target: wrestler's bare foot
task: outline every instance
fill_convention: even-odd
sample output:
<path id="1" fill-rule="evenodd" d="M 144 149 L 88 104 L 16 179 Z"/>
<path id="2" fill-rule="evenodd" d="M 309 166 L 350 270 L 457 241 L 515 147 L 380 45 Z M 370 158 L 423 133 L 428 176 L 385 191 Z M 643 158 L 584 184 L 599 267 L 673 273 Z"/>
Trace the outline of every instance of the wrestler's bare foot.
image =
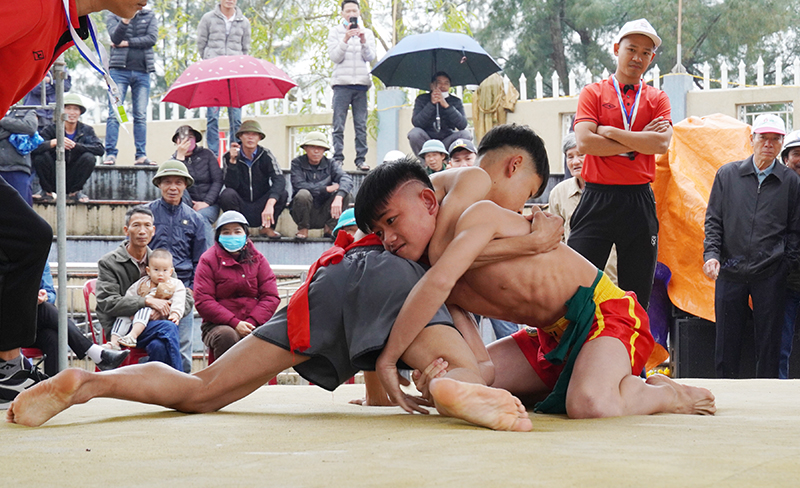
<path id="1" fill-rule="evenodd" d="M 8 409 L 6 415 L 6 421 L 32 427 L 39 426 L 60 412 L 77 403 L 84 403 L 76 400 L 75 395 L 79 387 L 90 373 L 80 369 L 67 369 L 55 376 L 19 394 Z"/>
<path id="2" fill-rule="evenodd" d="M 437 411 L 443 415 L 462 419 L 478 425 L 496 430 L 517 431 L 532 431 L 532 423 L 527 412 L 521 402 L 507 391 L 476 384 L 460 382 L 449 378 L 438 378 L 432 380 L 430 384 L 430 391 L 435 401 Z"/>
<path id="3" fill-rule="evenodd" d="M 651 385 L 657 386 L 664 385 L 673 389 L 676 394 L 675 404 L 674 409 L 669 413 L 689 414 L 712 415 L 716 412 L 715 399 L 714 395 L 706 388 L 696 387 L 680 384 L 665 376 L 660 374 L 654 374 L 647 378 L 646 382 Z"/>

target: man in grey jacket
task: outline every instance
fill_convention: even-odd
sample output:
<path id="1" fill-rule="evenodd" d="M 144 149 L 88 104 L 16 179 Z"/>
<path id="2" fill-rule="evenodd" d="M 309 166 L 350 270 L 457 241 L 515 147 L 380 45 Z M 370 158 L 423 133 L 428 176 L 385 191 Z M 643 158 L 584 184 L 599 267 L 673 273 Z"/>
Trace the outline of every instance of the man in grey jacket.
<path id="1" fill-rule="evenodd" d="M 144 306 L 152 308 L 153 312 L 144 333 L 137 338 L 138 347 L 146 349 L 150 361 L 162 362 L 183 371 L 179 342 L 178 327 L 166 318 L 170 310 L 169 302 L 149 296 L 126 296 L 126 290 L 144 274 L 151 252 L 148 246 L 156 230 L 152 211 L 145 207 L 134 207 L 126 213 L 124 231 L 126 239 L 119 247 L 103 256 L 98 262 L 98 276 L 96 284 L 97 314 L 106 337 L 110 337 L 111 328 L 116 317 L 132 315 Z M 194 302 L 193 295 L 187 291 L 186 314 L 190 316 Z"/>
<path id="2" fill-rule="evenodd" d="M 158 21 L 152 11 L 142 9 L 132 19 L 126 19 L 109 12 L 106 18 L 107 29 L 112 43 L 109 61 L 110 75 L 119 88 L 121 99 L 125 99 L 129 86 L 131 91 L 134 140 L 136 165 L 155 165 L 146 157 L 146 136 L 147 122 L 146 117 L 150 88 L 150 75 L 155 69 L 153 48 L 158 39 Z M 111 165 L 115 164 L 118 153 L 117 147 L 119 123 L 115 115 L 115 107 L 110 104 L 106 130 L 105 147 L 106 156 L 102 164 Z"/>
<path id="3" fill-rule="evenodd" d="M 710 195 L 705 222 L 704 261 L 703 272 L 715 281 L 716 347 L 715 358 L 717 377 L 736 378 L 740 376 L 739 362 L 746 320 L 749 315 L 748 297 L 752 299 L 756 357 L 756 377 L 778 379 L 787 272 L 797 267 L 800 241 L 800 176 L 776 160 L 780 153 L 786 126 L 781 118 L 771 114 L 764 114 L 755 119 L 751 136 L 754 152 L 749 158 L 724 165 L 717 171 Z"/>
<path id="4" fill-rule="evenodd" d="M 333 161 L 343 164 L 344 129 L 347 116 L 348 108 L 352 106 L 356 151 L 355 165 L 359 170 L 368 171 L 369 167 L 365 161 L 368 149 L 366 128 L 367 112 L 367 92 L 371 85 L 370 69 L 367 63 L 375 58 L 375 40 L 372 32 L 359 24 L 360 10 L 358 0 L 343 0 L 341 6 L 342 21 L 330 29 L 327 42 L 329 55 L 334 64 L 331 82 L 333 89 Z"/>
<path id="5" fill-rule="evenodd" d="M 241 9 L 237 7 L 237 0 L 221 0 L 212 11 L 205 13 L 198 25 L 197 32 L 197 50 L 203 60 L 221 56 L 246 55 L 250 49 L 251 27 L 249 20 L 243 16 Z M 220 107 L 208 107 L 206 113 L 207 123 L 206 134 L 207 146 L 218 158 L 219 154 L 219 129 L 218 124 Z M 236 134 L 241 123 L 241 108 L 235 107 L 228 107 L 229 127 L 229 139 L 231 143 L 237 142 Z"/>

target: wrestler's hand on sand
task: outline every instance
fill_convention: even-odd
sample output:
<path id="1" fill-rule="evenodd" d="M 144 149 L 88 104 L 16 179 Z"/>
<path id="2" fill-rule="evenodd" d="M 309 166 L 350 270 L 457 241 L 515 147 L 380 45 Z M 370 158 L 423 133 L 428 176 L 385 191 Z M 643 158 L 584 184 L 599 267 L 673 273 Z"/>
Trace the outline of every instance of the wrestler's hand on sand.
<path id="1" fill-rule="evenodd" d="M 381 384 L 379 379 L 376 373 L 372 371 L 364 371 L 363 374 L 366 392 L 365 397 L 349 401 L 350 404 L 362 406 L 397 406 L 389 398 Z M 407 386 L 411 383 L 405 377 L 401 376 L 398 379 L 401 385 Z"/>
<path id="2" fill-rule="evenodd" d="M 562 239 L 564 232 L 564 222 L 562 218 L 553 214 L 543 212 L 536 206 L 534 205 L 532 215 L 526 216 L 531 222 L 531 232 L 530 236 L 531 240 L 532 250 L 537 253 L 542 253 L 551 251 L 557 248 Z"/>
<path id="3" fill-rule="evenodd" d="M 428 415 L 428 411 L 422 408 L 414 397 L 408 395 L 401 390 L 398 378 L 399 374 L 396 365 L 398 358 L 391 358 L 386 355 L 387 350 L 385 348 L 376 362 L 376 373 L 388 396 L 390 401 L 399 406 L 409 413 L 417 412 Z"/>
<path id="4" fill-rule="evenodd" d="M 421 394 L 423 399 L 427 400 L 431 405 L 433 400 L 430 394 L 429 389 L 430 381 L 436 378 L 443 377 L 447 372 L 448 362 L 441 358 L 437 358 L 421 372 L 418 370 L 414 370 L 412 374 L 412 378 L 417 389 Z"/>

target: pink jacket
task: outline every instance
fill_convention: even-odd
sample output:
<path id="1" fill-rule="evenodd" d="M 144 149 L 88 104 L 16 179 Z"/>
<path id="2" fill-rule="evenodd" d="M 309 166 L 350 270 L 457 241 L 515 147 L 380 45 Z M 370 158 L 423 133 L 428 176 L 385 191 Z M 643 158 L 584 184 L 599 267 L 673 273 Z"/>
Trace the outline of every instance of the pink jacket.
<path id="1" fill-rule="evenodd" d="M 257 250 L 248 239 L 246 246 L 254 257 L 254 261 L 243 265 L 236 261 L 233 256 L 216 243 L 201 256 L 196 270 L 194 286 L 195 305 L 205 324 L 237 326 L 240 321 L 245 321 L 258 326 L 263 324 L 273 316 L 279 304 L 276 278 L 266 258 Z"/>

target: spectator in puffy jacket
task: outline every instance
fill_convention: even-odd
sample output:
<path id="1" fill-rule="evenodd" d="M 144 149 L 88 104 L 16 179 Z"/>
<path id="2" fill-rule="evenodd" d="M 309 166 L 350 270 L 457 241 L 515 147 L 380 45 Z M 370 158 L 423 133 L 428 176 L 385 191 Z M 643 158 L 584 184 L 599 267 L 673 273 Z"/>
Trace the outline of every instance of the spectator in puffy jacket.
<path id="1" fill-rule="evenodd" d="M 301 147 L 307 153 L 294 159 L 291 164 L 291 180 L 293 192 L 291 215 L 298 227 L 296 238 L 303 239 L 308 238 L 308 230 L 323 228 L 325 237 L 330 237 L 342 212 L 349 206 L 353 184 L 352 178 L 345 173 L 338 162 L 329 160 L 324 154 L 329 147 L 325 135 L 317 131 L 312 131 L 306 135 Z"/>
<path id="2" fill-rule="evenodd" d="M 28 205 L 32 205 L 31 178 L 32 165 L 31 161 L 30 150 L 18 150 L 12 142 L 11 137 L 16 134 L 31 137 L 36 133 L 37 125 L 37 116 L 35 110 L 13 110 L 0 120 L 0 176 L 10 185 L 16 189 Z"/>
<path id="3" fill-rule="evenodd" d="M 215 234 L 215 244 L 203 254 L 197 268 L 195 288 L 196 307 L 203 320 L 201 328 L 204 344 L 212 350 L 217 359 L 237 342 L 251 333 L 255 328 L 269 320 L 275 312 L 280 303 L 275 276 L 266 258 L 257 250 L 248 238 L 248 225 L 244 215 L 235 211 L 227 211 L 220 217 Z"/>
<path id="4" fill-rule="evenodd" d="M 273 239 L 279 239 L 282 235 L 275 230 L 277 220 L 287 203 L 288 194 L 285 188 L 286 184 L 282 171 L 273 153 L 259 144 L 266 136 L 257 121 L 249 120 L 242 124 L 236 136 L 242 141 L 240 151 L 239 144 L 233 144 L 229 152 L 222 157 L 225 163 L 225 188 L 221 193 L 219 199 L 220 208 L 224 211 L 235 210 L 243 214 L 251 227 L 261 226 L 259 233 Z"/>
<path id="5" fill-rule="evenodd" d="M 218 199 L 223 183 L 224 176 L 216 157 L 209 149 L 196 145 L 203 140 L 201 133 L 188 125 L 178 127 L 171 140 L 178 146 L 172 158 L 184 163 L 195 182 L 184 192 L 183 201 L 206 219 L 207 243 L 213 242 L 213 225 L 219 215 Z"/>
<path id="6" fill-rule="evenodd" d="M 203 60 L 221 56 L 246 55 L 250 48 L 251 28 L 249 20 L 243 16 L 242 11 L 237 6 L 237 0 L 221 0 L 219 4 L 215 6 L 213 10 L 203 15 L 197 29 L 197 50 Z M 219 129 L 218 124 L 220 107 L 208 107 L 206 112 L 207 124 L 206 136 L 208 148 L 217 156 L 219 155 Z M 228 107 L 229 127 L 229 139 L 231 143 L 236 142 L 236 134 L 241 123 L 241 109 L 237 107 Z"/>
<path id="7" fill-rule="evenodd" d="M 376 57 L 374 34 L 359 24 L 360 11 L 358 0 L 343 0 L 341 7 L 341 21 L 329 30 L 327 43 L 329 55 L 334 64 L 331 82 L 333 89 L 333 143 L 334 149 L 333 160 L 341 165 L 344 161 L 343 150 L 343 137 L 348 108 L 352 106 L 356 151 L 355 166 L 364 171 L 368 171 L 369 167 L 365 162 L 368 147 L 366 126 L 367 114 L 367 92 L 371 85 L 370 68 L 367 63 Z"/>
<path id="8" fill-rule="evenodd" d="M 103 144 L 96 135 L 92 127 L 79 121 L 80 116 L 86 111 L 81 96 L 75 93 L 70 93 L 64 96 L 64 112 L 66 116 L 64 123 L 65 135 L 64 139 L 66 172 L 66 184 L 67 200 L 78 203 L 85 203 L 89 201 L 89 197 L 81 191 L 91 175 L 97 162 L 97 157 L 103 155 Z M 32 159 L 42 187 L 42 202 L 53 202 L 53 193 L 56 189 L 56 129 L 54 123 L 43 129 L 41 136 L 44 141 L 32 152 Z"/>
<path id="9" fill-rule="evenodd" d="M 183 195 L 187 188 L 195 184 L 184 163 L 176 160 L 168 160 L 161 165 L 152 181 L 161 191 L 163 197 L 150 203 L 149 207 L 154 216 L 155 234 L 150 244 L 154 248 L 165 248 L 173 255 L 173 266 L 178 278 L 182 281 L 187 289 L 192 289 L 196 267 L 202 255 L 207 250 L 206 231 L 207 220 L 182 201 Z M 193 334 L 193 315 L 189 312 L 179 321 L 180 348 L 183 359 L 183 371 L 189 373 L 191 369 Z"/>
<path id="10" fill-rule="evenodd" d="M 106 18 L 107 29 L 112 43 L 109 61 L 110 75 L 119 88 L 121 100 L 125 99 L 129 86 L 131 91 L 134 140 L 136 165 L 156 165 L 146 157 L 146 113 L 150 90 L 150 73 L 155 72 L 154 53 L 153 49 L 158 37 L 158 21 L 152 11 L 142 9 L 131 19 L 122 18 L 109 12 Z M 110 104 L 106 130 L 106 157 L 103 164 L 114 165 L 118 154 L 117 146 L 119 123 L 115 114 L 115 107 Z"/>

